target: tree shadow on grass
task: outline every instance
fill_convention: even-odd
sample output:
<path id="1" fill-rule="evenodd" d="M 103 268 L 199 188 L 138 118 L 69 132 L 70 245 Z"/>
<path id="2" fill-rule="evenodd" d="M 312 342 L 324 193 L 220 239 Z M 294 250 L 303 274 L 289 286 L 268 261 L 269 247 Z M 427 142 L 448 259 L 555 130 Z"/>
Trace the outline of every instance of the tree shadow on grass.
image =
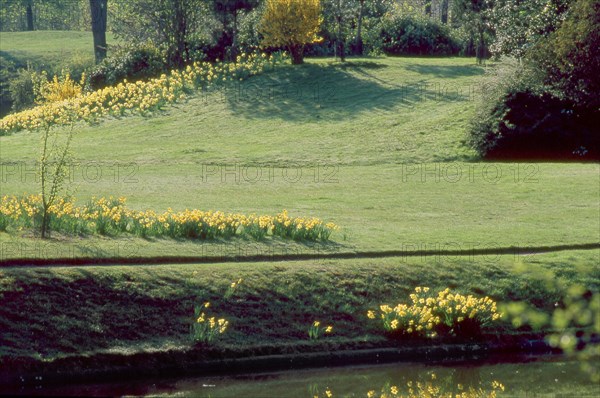
<path id="1" fill-rule="evenodd" d="M 337 121 L 357 117 L 363 112 L 384 111 L 414 107 L 420 102 L 435 99 L 450 100 L 441 97 L 437 87 L 427 84 L 427 79 L 407 81 L 387 81 L 372 75 L 369 70 L 385 67 L 373 62 L 358 62 L 353 63 L 329 65 L 311 64 L 282 68 L 276 73 L 269 73 L 257 76 L 245 81 L 215 86 L 205 94 L 205 101 L 220 101 L 226 103 L 233 113 L 249 119 L 276 119 L 308 123 L 312 122 Z M 458 97 L 459 102 L 465 98 Z"/>
<path id="2" fill-rule="evenodd" d="M 465 66 L 465 65 L 456 66 L 442 65 L 430 65 L 410 64 L 403 67 L 406 70 L 424 75 L 431 75 L 441 79 L 449 79 L 463 77 L 469 77 L 482 76 L 485 72 L 482 67 L 474 65 Z"/>

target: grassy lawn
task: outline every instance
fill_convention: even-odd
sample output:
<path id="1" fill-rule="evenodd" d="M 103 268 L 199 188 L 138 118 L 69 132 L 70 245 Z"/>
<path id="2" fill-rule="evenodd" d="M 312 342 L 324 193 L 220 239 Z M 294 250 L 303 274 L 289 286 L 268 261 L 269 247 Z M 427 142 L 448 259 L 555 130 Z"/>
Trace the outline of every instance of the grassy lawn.
<path id="1" fill-rule="evenodd" d="M 73 237 L 57 235 L 44 242 L 27 230 L 0 232 L 0 261 L 15 258 L 226 256 L 397 250 L 459 250 L 600 243 L 600 164 L 594 163 L 483 163 L 465 143 L 469 120 L 477 105 L 478 87 L 485 70 L 466 58 L 381 58 L 352 58 L 344 66 L 327 59 L 310 59 L 300 67 L 282 66 L 234 85 L 213 87 L 151 116 L 105 120 L 94 126 L 77 125 L 72 148 L 75 161 L 70 168 L 69 190 L 81 205 L 94 196 L 126 196 L 131 209 L 161 211 L 191 208 L 272 215 L 286 208 L 292 216 L 315 216 L 341 226 L 328 244 L 310 244 L 269 238 L 259 242 L 242 240 L 201 242 L 115 237 Z M 45 361 L 78 354 L 131 353 L 188 349 L 191 343 L 188 332 L 195 304 L 211 301 L 211 313 L 229 319 L 231 328 L 216 345 L 228 355 L 244 356 L 326 349 L 360 348 L 390 344 L 365 312 L 382 304 L 405 302 L 414 286 L 448 287 L 467 294 L 488 295 L 498 301 L 523 300 L 549 313 L 563 297 L 541 277 L 546 271 L 565 284 L 578 283 L 593 291 L 598 291 L 600 249 L 517 256 L 425 257 L 212 264 L 67 267 L 0 267 L 0 358 L 25 358 Z M 40 146 L 39 133 L 21 132 L 0 137 L 0 196 L 39 192 L 34 169 Z M 91 57 L 91 33 L 80 32 L 33 33 L 3 35 L 1 50 L 15 57 L 58 61 L 72 57 Z M 315 319 L 334 326 L 335 334 L 313 343 L 307 339 L 307 329 Z M 228 286 L 240 277 L 244 281 L 232 297 L 224 297 Z M 514 333 L 508 324 L 500 322 L 492 332 Z"/>
<path id="2" fill-rule="evenodd" d="M 395 259 L 235 264 L 65 268 L 12 268 L 0 270 L 0 357 L 27 357 L 48 360 L 63 356 L 107 352 L 128 353 L 187 348 L 190 344 L 188 328 L 193 316 L 193 305 L 211 301 L 210 314 L 229 319 L 231 327 L 218 342 L 218 346 L 240 355 L 292 351 L 295 344 L 317 347 L 324 343 L 332 349 L 350 344 L 360 348 L 385 341 L 378 322 L 366 319 L 366 311 L 385 303 L 390 305 L 408 301 L 408 294 L 417 286 L 428 286 L 435 290 L 449 287 L 459 292 L 489 296 L 498 301 L 523 300 L 543 310 L 550 311 L 561 296 L 543 280 L 542 271 L 561 278 L 566 283 L 580 283 L 592 290 L 598 290 L 599 275 L 596 267 L 599 251 L 575 251 L 567 253 L 546 254 L 517 259 L 510 255 L 489 259 L 463 257 L 440 259 Z M 334 326 L 335 333 L 311 343 L 307 336 L 308 327 L 316 319 Z M 239 279 L 244 279 L 230 298 L 224 296 L 230 283 Z M 502 332 L 508 327 L 500 322 L 492 332 Z"/>
<path id="3" fill-rule="evenodd" d="M 338 250 L 389 250 L 415 246 L 426 249 L 575 244 L 600 242 L 598 164 L 556 163 L 486 163 L 474 161 L 474 154 L 464 143 L 468 119 L 474 110 L 476 93 L 471 92 L 484 70 L 465 58 L 378 58 L 352 60 L 345 67 L 319 58 L 297 68 L 283 67 L 232 86 L 214 88 L 170 108 L 160 115 L 108 120 L 96 126 L 78 127 L 73 147 L 76 163 L 71 170 L 73 194 L 83 203 L 93 196 L 126 196 L 132 208 L 160 210 L 194 208 L 251 213 L 274 213 L 286 208 L 291 214 L 317 216 L 343 227 L 334 237 Z M 39 139 L 36 133 L 23 132 L 0 138 L 3 179 L 2 195 L 37 191 L 33 170 Z M 197 244 L 168 241 L 152 242 L 135 240 L 135 245 L 148 256 L 192 254 L 199 249 Z M 32 241 L 17 235 L 0 234 L 0 240 L 28 246 Z M 94 244 L 104 247 L 115 240 L 94 239 Z"/>
<path id="4" fill-rule="evenodd" d="M 24 67 L 29 62 L 44 69 L 60 72 L 60 68 L 72 66 L 73 64 L 82 65 L 94 64 L 93 39 L 91 32 L 68 31 L 34 31 L 32 32 L 2 32 L 2 42 L 0 46 L 0 54 Z M 110 32 L 107 36 L 108 45 L 116 41 Z"/>

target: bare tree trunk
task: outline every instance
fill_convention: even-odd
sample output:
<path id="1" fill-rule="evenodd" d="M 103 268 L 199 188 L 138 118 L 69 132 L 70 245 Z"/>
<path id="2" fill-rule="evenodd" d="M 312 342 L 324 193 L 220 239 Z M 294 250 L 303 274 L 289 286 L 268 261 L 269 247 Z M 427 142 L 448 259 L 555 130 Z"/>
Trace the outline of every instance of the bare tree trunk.
<path id="1" fill-rule="evenodd" d="M 366 0 L 360 0 L 359 11 L 357 23 L 357 33 L 356 37 L 355 50 L 358 55 L 363 55 L 363 49 L 362 30 L 362 26 L 364 6 L 364 1 Z"/>
<path id="2" fill-rule="evenodd" d="M 233 10 L 233 23 L 232 38 L 231 55 L 232 61 L 236 62 L 237 52 L 237 13 L 237 9 Z"/>
<path id="3" fill-rule="evenodd" d="M 337 51 L 339 55 L 341 62 L 345 62 L 345 54 L 344 41 L 342 37 L 342 25 L 343 19 L 341 5 L 340 0 L 337 1 L 338 7 L 338 13 L 336 17 L 337 23 Z"/>
<path id="4" fill-rule="evenodd" d="M 26 8 L 26 15 L 27 25 L 26 29 L 29 31 L 33 31 L 34 29 L 33 8 L 33 0 L 29 0 L 27 3 Z"/>
<path id="5" fill-rule="evenodd" d="M 186 47 L 185 39 L 187 31 L 187 22 L 184 8 L 185 6 L 181 0 L 174 0 L 175 14 L 175 20 L 176 32 L 174 32 L 175 38 L 175 51 L 173 55 L 173 61 L 174 65 L 178 68 L 182 68 L 185 62 L 184 58 Z"/>
<path id="6" fill-rule="evenodd" d="M 443 24 L 447 24 L 448 22 L 448 14 L 449 4 L 449 0 L 442 0 L 441 4 L 440 19 Z"/>
<path id="7" fill-rule="evenodd" d="M 95 62 L 99 63 L 106 57 L 107 51 L 106 35 L 107 17 L 107 4 L 108 0 L 90 0 L 90 4 L 91 20 L 94 44 Z"/>
<path id="8" fill-rule="evenodd" d="M 292 59 L 292 64 L 296 65 L 299 64 L 303 64 L 303 57 L 304 45 L 300 45 L 296 44 L 297 45 L 292 45 L 288 46 Z"/>
<path id="9" fill-rule="evenodd" d="M 478 65 L 483 63 L 486 56 L 486 48 L 484 36 L 483 27 L 479 27 L 479 29 L 478 36 L 479 34 L 478 42 L 476 50 L 476 55 Z"/>

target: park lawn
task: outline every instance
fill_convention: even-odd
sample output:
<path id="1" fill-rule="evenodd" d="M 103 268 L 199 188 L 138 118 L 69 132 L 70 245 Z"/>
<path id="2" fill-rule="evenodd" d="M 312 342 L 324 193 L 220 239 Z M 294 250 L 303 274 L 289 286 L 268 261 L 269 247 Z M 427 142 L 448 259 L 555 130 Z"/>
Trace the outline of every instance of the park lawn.
<path id="1" fill-rule="evenodd" d="M 344 66 L 325 59 L 309 60 L 301 67 L 282 66 L 233 86 L 214 87 L 151 117 L 131 117 L 107 120 L 95 126 L 77 126 L 73 146 L 76 166 L 71 169 L 71 191 L 82 204 L 94 196 L 126 196 L 131 208 L 157 210 L 194 208 L 232 212 L 274 214 L 286 208 L 292 216 L 316 216 L 341 226 L 326 250 L 351 251 L 460 249 L 596 243 L 600 241 L 599 164 L 593 163 L 490 163 L 476 161 L 475 153 L 464 144 L 469 118 L 475 109 L 478 83 L 484 69 L 465 58 L 353 58 Z M 0 156 L 2 160 L 2 195 L 38 192 L 33 170 L 40 140 L 37 133 L 23 132 L 0 138 Z M 123 243 L 136 245 L 136 252 L 148 256 L 198 255 L 198 243 L 124 238 Z M 0 235 L 0 242 L 32 252 L 41 244 L 28 230 Z M 87 241 L 107 252 L 114 251 L 115 239 L 91 238 Z M 80 238 L 60 238 L 60 244 L 80 245 Z M 266 251 L 282 242 L 267 241 L 256 245 Z M 3 257 L 15 257 L 13 249 L 6 249 Z M 305 249 L 296 243 L 289 245 L 291 251 Z"/>
<path id="2" fill-rule="evenodd" d="M 435 290 L 449 287 L 458 292 L 490 297 L 500 302 L 523 300 L 543 311 L 551 312 L 563 294 L 558 290 L 575 283 L 597 292 L 600 278 L 597 262 L 600 252 L 594 250 L 545 254 L 525 257 L 503 256 L 492 258 L 475 257 L 392 259 L 331 260 L 266 263 L 142 266 L 0 268 L 0 358 L 29 358 L 46 361 L 74 355 L 87 356 L 100 353 L 128 354 L 170 350 L 186 350 L 192 346 L 188 329 L 193 319 L 194 306 L 210 301 L 209 314 L 229 320 L 231 328 L 213 344 L 225 355 L 244 356 L 263 355 L 303 349 L 349 347 L 358 348 L 385 342 L 379 323 L 366 317 L 367 310 L 408 301 L 408 294 L 417 286 L 428 286 Z M 315 319 L 334 327 L 334 334 L 311 342 L 307 335 L 308 328 Z M 517 332 L 508 322 L 500 321 L 488 333 L 512 334 Z M 243 281 L 230 297 L 224 296 L 230 284 L 241 277 Z M 561 282 L 549 283 L 547 278 L 557 278 Z"/>
<path id="3" fill-rule="evenodd" d="M 92 32 L 74 31 L 34 31 L 30 32 L 2 32 L 2 39 L 0 45 L 0 54 L 20 66 L 26 67 L 28 62 L 35 67 L 59 73 L 62 67 L 66 69 L 75 65 L 83 66 L 88 65 L 93 65 L 94 61 L 93 41 Z M 107 37 L 108 45 L 117 42 L 112 34 L 108 32 Z"/>
<path id="4" fill-rule="evenodd" d="M 406 175 L 407 169 L 400 165 L 348 166 L 337 169 L 334 183 L 314 182 L 311 175 L 299 182 L 287 182 L 283 178 L 257 183 L 222 183 L 220 176 L 208 176 L 205 183 L 201 181 L 201 170 L 193 166 L 173 166 L 155 167 L 145 172 L 143 167 L 139 168 L 138 182 L 133 184 L 114 184 L 111 176 L 98 183 L 81 183 L 75 194 L 83 203 L 93 196 L 126 195 L 131 207 L 142 210 L 149 208 L 157 210 L 195 208 L 233 212 L 274 214 L 286 208 L 294 216 L 315 216 L 335 223 L 342 228 L 332 235 L 333 244 L 317 245 L 323 251 L 432 250 L 465 250 L 491 248 L 586 244 L 600 241 L 598 191 L 598 164 L 480 164 L 457 163 L 452 165 L 466 171 L 487 168 L 503 171 L 503 177 L 496 184 L 485 181 L 480 175 L 471 183 L 467 175 L 457 182 L 427 180 L 423 183 L 418 175 Z M 61 237 L 45 242 L 31 238 L 31 231 L 0 234 L 0 240 L 4 245 L 3 258 L 26 257 L 23 253 L 40 251 L 35 247 L 53 247 L 61 245 L 61 250 L 46 250 L 45 255 L 52 257 L 71 257 L 65 250 L 91 244 L 113 255 L 118 246 L 129 245 L 131 256 L 203 256 L 222 247 L 224 242 L 215 242 L 212 250 L 209 242 L 185 242 L 166 239 L 147 240 L 124 236 L 120 239 L 96 237 L 83 239 L 76 237 Z M 264 242 L 234 241 L 234 245 L 268 253 L 272 247 L 279 251 L 285 242 L 268 240 Z M 515 181 L 513 171 L 517 169 L 535 171 L 535 181 Z M 34 192 L 36 185 L 13 185 L 12 190 L 7 183 L 6 193 Z M 289 251 L 310 252 L 312 245 L 290 242 Z M 419 167 L 435 169 L 436 164 L 428 164 Z M 123 250 L 116 257 L 127 256 Z"/>

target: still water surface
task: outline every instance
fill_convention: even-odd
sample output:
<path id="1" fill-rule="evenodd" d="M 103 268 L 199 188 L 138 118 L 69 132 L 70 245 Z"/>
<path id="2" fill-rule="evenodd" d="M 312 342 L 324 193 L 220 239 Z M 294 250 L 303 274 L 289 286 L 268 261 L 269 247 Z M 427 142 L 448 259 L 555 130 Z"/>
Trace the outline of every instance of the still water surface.
<path id="1" fill-rule="evenodd" d="M 36 393 L 46 395 L 120 395 L 176 397 L 272 397 L 276 398 L 353 397 L 384 397 L 431 396 L 435 397 L 465 393 L 467 397 L 502 397 L 589 397 L 600 398 L 600 385 L 592 382 L 589 375 L 582 371 L 579 362 L 566 362 L 563 358 L 548 357 L 544 358 L 532 358 L 524 362 L 468 363 L 441 363 L 435 364 L 407 363 L 300 370 L 246 375 L 224 376 L 214 376 L 119 383 L 43 388 L 37 388 Z"/>

